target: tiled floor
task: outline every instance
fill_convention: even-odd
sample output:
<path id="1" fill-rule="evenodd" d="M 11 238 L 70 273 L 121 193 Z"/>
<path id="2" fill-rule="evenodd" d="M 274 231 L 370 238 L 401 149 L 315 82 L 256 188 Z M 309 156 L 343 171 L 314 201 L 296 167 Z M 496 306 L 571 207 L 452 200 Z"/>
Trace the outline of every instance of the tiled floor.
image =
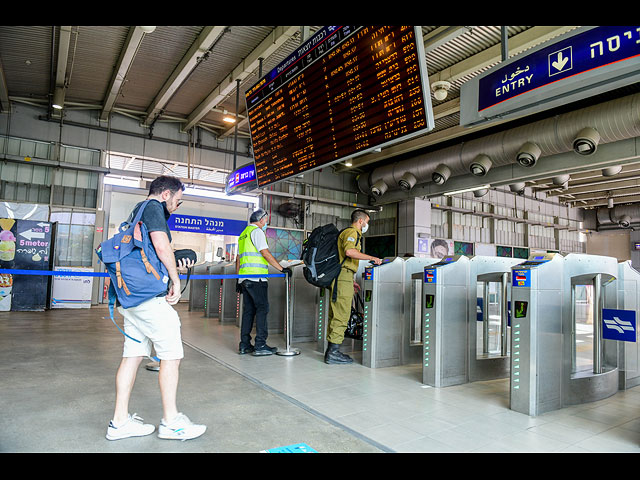
<path id="1" fill-rule="evenodd" d="M 204 318 L 201 313 L 181 311 L 184 341 L 222 364 L 305 409 L 341 427 L 387 451 L 406 452 L 640 452 L 640 386 L 620 392 L 610 398 L 593 403 L 569 407 L 533 418 L 509 409 L 508 379 L 485 381 L 438 389 L 422 385 L 420 365 L 371 369 L 361 365 L 358 352 L 352 355 L 357 361 L 350 365 L 325 365 L 320 352 L 315 351 L 315 343 L 295 344 L 302 354 L 291 357 L 280 356 L 258 357 L 237 354 L 238 328 L 232 325 L 221 325 L 216 319 Z M 270 345 L 284 348 L 283 335 L 270 335 Z"/>

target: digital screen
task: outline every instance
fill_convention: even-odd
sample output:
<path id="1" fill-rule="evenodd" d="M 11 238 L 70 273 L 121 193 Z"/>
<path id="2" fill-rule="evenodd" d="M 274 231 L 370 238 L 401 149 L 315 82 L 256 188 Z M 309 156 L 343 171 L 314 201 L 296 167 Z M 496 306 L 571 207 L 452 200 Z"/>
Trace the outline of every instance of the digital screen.
<path id="1" fill-rule="evenodd" d="M 236 193 L 251 191 L 257 187 L 255 168 L 254 164 L 250 164 L 243 166 L 232 172 L 229 175 L 225 189 L 227 195 L 232 195 Z"/>
<path id="2" fill-rule="evenodd" d="M 434 308 L 435 296 L 436 295 L 430 294 L 426 294 L 425 299 L 425 308 Z"/>
<path id="3" fill-rule="evenodd" d="M 364 301 L 367 302 L 371 302 L 372 298 L 372 290 L 366 290 L 365 293 L 365 297 Z"/>
<path id="4" fill-rule="evenodd" d="M 263 186 L 352 157 L 426 132 L 434 128 L 421 28 L 412 26 L 327 26 L 317 32 L 277 67 L 246 92 L 246 102 L 258 185 Z"/>
<path id="5" fill-rule="evenodd" d="M 524 318 L 527 316 L 528 302 L 524 301 L 515 301 L 514 303 L 514 307 L 513 314 L 514 318 Z"/>

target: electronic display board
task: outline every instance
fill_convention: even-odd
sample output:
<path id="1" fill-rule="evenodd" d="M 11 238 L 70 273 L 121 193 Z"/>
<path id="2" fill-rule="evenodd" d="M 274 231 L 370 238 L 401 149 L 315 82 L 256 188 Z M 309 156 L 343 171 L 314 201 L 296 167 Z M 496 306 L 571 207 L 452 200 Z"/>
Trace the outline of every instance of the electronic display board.
<path id="1" fill-rule="evenodd" d="M 327 26 L 317 32 L 286 59 L 245 93 L 258 185 L 263 186 L 410 138 L 432 130 L 434 126 L 421 28 L 413 26 Z"/>

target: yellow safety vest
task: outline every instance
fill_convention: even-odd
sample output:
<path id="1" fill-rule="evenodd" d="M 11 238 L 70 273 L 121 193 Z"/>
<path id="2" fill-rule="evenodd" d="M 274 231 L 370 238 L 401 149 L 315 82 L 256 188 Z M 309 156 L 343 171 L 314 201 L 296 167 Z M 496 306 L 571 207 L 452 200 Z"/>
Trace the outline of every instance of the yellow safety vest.
<path id="1" fill-rule="evenodd" d="M 239 275 L 247 275 L 268 274 L 268 262 L 256 248 L 251 240 L 251 235 L 252 231 L 258 228 L 256 225 L 250 224 L 244 229 L 239 238 Z"/>

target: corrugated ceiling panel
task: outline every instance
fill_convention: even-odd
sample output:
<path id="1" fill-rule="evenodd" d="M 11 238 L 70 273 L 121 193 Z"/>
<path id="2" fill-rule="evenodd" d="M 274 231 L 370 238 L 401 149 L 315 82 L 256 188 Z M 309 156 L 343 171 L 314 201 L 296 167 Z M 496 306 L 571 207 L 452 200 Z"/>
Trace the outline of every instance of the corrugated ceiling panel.
<path id="1" fill-rule="evenodd" d="M 75 45 L 76 35 L 72 33 L 70 41 L 67 71 L 69 85 L 67 91 L 65 100 L 100 104 L 104 101 L 113 72 L 127 37 L 129 27 L 123 26 L 82 26 L 73 28 L 73 32 L 78 31 L 77 46 Z"/>
<path id="2" fill-rule="evenodd" d="M 127 75 L 127 80 L 121 90 L 116 106 L 125 107 L 146 111 L 164 84 L 201 33 L 203 26 L 157 26 L 154 32 L 144 36 L 134 61 Z M 180 112 L 186 114 L 190 112 Z"/>
<path id="3" fill-rule="evenodd" d="M 167 107 L 167 111 L 187 115 L 197 108 L 200 103 L 227 77 L 231 71 L 241 63 L 243 59 L 257 47 L 271 31 L 274 27 L 256 26 L 245 26 L 239 27 L 233 26 L 225 32 L 215 45 L 209 58 L 201 63 L 185 83 L 188 88 L 180 89 Z"/>
<path id="4" fill-rule="evenodd" d="M 5 74 L 9 95 L 14 96 L 23 96 L 43 99 L 47 99 L 50 89 L 51 51 L 51 44 L 52 26 L 0 26 L 0 58 Z"/>

